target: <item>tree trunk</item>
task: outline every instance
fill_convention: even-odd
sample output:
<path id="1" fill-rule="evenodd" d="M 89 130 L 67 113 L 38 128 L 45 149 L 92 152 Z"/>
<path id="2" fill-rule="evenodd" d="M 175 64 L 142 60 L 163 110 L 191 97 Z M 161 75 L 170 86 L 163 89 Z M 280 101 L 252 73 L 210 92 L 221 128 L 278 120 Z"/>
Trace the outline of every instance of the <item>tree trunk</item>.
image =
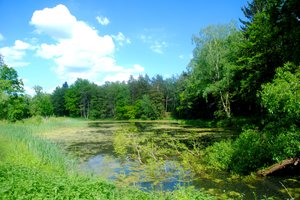
<path id="1" fill-rule="evenodd" d="M 265 169 L 261 170 L 260 169 L 257 173 L 257 175 L 264 176 L 266 176 L 271 174 L 279 170 L 283 169 L 288 166 L 291 165 L 295 165 L 295 166 L 299 164 L 300 160 L 300 158 L 289 158 L 291 159 L 287 159 L 273 165 Z"/>

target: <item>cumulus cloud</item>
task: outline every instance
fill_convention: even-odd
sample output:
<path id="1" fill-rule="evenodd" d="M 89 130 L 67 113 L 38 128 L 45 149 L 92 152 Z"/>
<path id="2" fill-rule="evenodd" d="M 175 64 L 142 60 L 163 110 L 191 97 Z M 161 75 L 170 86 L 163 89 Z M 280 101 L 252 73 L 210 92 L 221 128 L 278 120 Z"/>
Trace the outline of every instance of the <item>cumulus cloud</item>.
<path id="1" fill-rule="evenodd" d="M 110 22 L 110 20 L 106 17 L 101 17 L 97 16 L 96 19 L 98 22 L 100 24 L 104 26 L 108 25 Z"/>
<path id="2" fill-rule="evenodd" d="M 59 5 L 53 8 L 47 8 L 40 10 L 34 12 L 30 23 L 36 28 L 36 32 L 40 34 L 46 34 L 53 39 L 53 43 L 43 43 L 38 47 L 37 54 L 38 55 L 44 58 L 53 60 L 56 64 L 55 71 L 62 80 L 66 80 L 72 82 L 78 78 L 84 78 L 96 82 L 108 75 L 113 76 L 120 77 L 120 73 L 128 73 L 128 70 L 134 73 L 139 73 L 140 68 L 132 67 L 128 69 L 117 65 L 114 58 L 115 46 L 112 36 L 106 35 L 100 36 L 97 30 L 91 27 L 84 22 L 76 19 L 64 5 Z M 122 33 L 124 37 L 123 42 L 127 42 L 125 37 Z M 121 36 L 118 40 L 122 40 Z"/>
<path id="3" fill-rule="evenodd" d="M 34 50 L 35 48 L 35 47 L 28 43 L 20 40 L 16 40 L 13 46 L 6 47 L 0 48 L 0 52 L 3 56 L 4 58 L 4 62 L 11 67 L 21 67 L 29 65 L 29 62 L 24 62 L 23 60 L 27 53 L 27 50 Z"/>
<path id="4" fill-rule="evenodd" d="M 122 46 L 125 44 L 130 44 L 131 42 L 131 40 L 125 36 L 122 32 L 120 32 L 116 35 L 112 35 L 113 39 L 117 42 L 118 42 L 119 45 Z"/>
<path id="5" fill-rule="evenodd" d="M 68 38 L 72 36 L 73 30 L 74 27 L 77 22 L 77 20 L 69 11 L 65 6 L 60 4 L 53 8 L 46 8 L 42 10 L 38 10 L 34 12 L 30 22 L 30 24 L 35 26 L 36 28 L 36 32 L 40 34 L 44 33 L 58 39 L 64 38 Z"/>

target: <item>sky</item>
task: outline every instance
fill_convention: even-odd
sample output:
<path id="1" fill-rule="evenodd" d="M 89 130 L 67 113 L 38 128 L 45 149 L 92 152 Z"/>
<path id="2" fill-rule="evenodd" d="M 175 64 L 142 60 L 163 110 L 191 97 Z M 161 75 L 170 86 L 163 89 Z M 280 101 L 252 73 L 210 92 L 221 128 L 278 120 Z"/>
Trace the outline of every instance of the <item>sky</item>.
<path id="1" fill-rule="evenodd" d="M 13 67 L 23 81 L 25 90 L 30 95 L 34 95 L 33 86 L 42 86 L 45 92 L 51 93 L 54 89 L 67 81 L 70 86 L 78 78 L 83 78 L 100 85 L 108 81 L 127 81 L 130 75 L 136 76 L 148 74 L 150 78 L 158 74 L 166 78 L 179 75 L 185 70 L 192 57 L 194 46 L 191 36 L 199 34 L 200 30 L 210 25 L 225 24 L 245 18 L 240 8 L 247 4 L 247 0 L 153 0 L 44 0 L 40 1 L 34 0 L 0 0 L 0 54 L 4 57 L 4 61 L 9 67 Z"/>

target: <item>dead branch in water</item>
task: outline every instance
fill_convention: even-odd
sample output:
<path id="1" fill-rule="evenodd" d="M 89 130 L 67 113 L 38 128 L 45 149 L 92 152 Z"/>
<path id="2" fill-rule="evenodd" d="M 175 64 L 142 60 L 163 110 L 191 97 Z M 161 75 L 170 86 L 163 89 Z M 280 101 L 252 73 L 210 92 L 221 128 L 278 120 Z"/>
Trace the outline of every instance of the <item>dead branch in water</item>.
<path id="1" fill-rule="evenodd" d="M 265 169 L 261 170 L 260 170 L 256 173 L 261 176 L 266 176 L 271 174 L 279 170 L 283 169 L 288 166 L 291 165 L 298 165 L 300 161 L 300 158 L 289 158 L 291 159 L 287 159 L 273 165 Z"/>

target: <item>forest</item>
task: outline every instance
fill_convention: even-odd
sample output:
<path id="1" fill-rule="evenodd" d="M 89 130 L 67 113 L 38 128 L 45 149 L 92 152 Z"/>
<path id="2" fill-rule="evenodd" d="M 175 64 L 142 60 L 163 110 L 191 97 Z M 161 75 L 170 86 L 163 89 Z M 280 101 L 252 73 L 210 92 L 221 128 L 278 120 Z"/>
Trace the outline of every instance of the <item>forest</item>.
<path id="1" fill-rule="evenodd" d="M 210 150 L 220 155 L 224 150 L 227 155 L 215 161 L 221 163 L 222 169 L 244 174 L 252 172 L 289 158 L 296 158 L 300 156 L 300 0 L 253 0 L 246 6 L 242 8 L 246 20 L 240 20 L 240 26 L 233 22 L 221 25 L 212 25 L 202 29 L 198 34 L 192 37 L 194 47 L 193 56 L 186 70 L 179 75 L 168 78 L 158 75 L 151 77 L 144 75 L 136 77 L 131 76 L 127 82 L 107 82 L 102 85 L 98 85 L 85 79 L 78 79 L 72 84 L 65 83 L 58 87 L 50 94 L 44 92 L 42 87 L 38 85 L 34 86 L 35 96 L 30 96 L 25 93 L 23 82 L 18 76 L 16 70 L 6 65 L 1 55 L 0 64 L 0 119 L 14 122 L 35 116 L 41 116 L 46 118 L 52 116 L 64 116 L 91 119 L 116 119 L 120 120 L 139 119 L 148 119 L 152 120 L 169 118 L 190 120 L 195 119 L 210 121 L 221 121 L 223 126 L 235 126 L 242 121 L 244 125 L 238 138 L 233 141 L 226 141 L 212 146 Z"/>

